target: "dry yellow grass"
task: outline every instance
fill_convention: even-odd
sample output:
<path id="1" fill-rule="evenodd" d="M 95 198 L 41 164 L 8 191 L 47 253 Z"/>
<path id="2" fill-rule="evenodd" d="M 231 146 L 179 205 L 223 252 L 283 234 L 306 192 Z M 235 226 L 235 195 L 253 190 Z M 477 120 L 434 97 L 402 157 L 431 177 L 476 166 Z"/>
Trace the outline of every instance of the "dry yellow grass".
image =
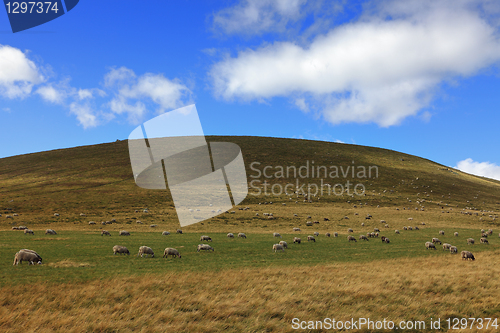
<path id="1" fill-rule="evenodd" d="M 219 332 L 292 332 L 292 318 L 304 320 L 322 320 L 327 317 L 342 320 L 364 317 L 374 320 L 425 320 L 428 328 L 429 318 L 441 318 L 442 323 L 448 317 L 498 317 L 500 312 L 500 271 L 499 258 L 500 252 L 479 252 L 474 262 L 461 261 L 459 255 L 436 258 L 421 258 L 375 261 L 368 264 L 346 263 L 323 266 L 226 270 L 217 272 L 166 274 L 149 276 L 104 279 L 81 284 L 75 283 L 58 285 L 49 283 L 1 288 L 0 293 L 0 330 L 4 332 Z"/>

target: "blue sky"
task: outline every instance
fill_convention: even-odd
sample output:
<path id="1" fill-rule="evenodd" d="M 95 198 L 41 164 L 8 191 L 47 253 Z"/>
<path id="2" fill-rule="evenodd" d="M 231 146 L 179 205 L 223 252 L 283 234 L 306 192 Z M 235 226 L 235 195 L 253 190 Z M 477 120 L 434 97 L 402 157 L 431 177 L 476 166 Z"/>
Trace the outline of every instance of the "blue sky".
<path id="1" fill-rule="evenodd" d="M 0 157 L 125 139 L 137 125 L 167 111 L 195 102 L 206 135 L 250 135 L 336 141 L 385 148 L 416 155 L 472 173 L 500 179 L 499 129 L 500 83 L 499 73 L 500 49 L 500 4 L 491 0 L 388 1 L 309 1 L 305 0 L 177 1 L 82 1 L 72 11 L 51 22 L 16 34 L 12 34 L 5 9 L 0 10 L 0 119 L 2 123 Z"/>

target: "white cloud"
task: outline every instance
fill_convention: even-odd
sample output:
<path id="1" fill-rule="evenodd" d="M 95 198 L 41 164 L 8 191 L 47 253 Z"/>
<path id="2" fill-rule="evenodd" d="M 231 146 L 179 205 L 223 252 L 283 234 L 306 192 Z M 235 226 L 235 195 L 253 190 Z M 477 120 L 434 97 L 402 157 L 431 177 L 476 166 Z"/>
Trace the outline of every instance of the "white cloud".
<path id="1" fill-rule="evenodd" d="M 301 15 L 301 7 L 305 4 L 307 0 L 244 0 L 235 6 L 224 9 L 214 14 L 213 20 L 215 27 L 222 30 L 227 34 L 243 33 L 244 34 L 257 34 L 268 31 L 282 31 L 286 28 L 288 21 L 295 21 L 299 19 Z"/>
<path id="2" fill-rule="evenodd" d="M 146 104 L 150 101 L 157 105 L 156 110 L 157 113 L 162 113 L 169 109 L 173 109 L 181 107 L 187 104 L 190 100 L 192 91 L 176 79 L 172 80 L 167 79 L 161 74 L 146 73 L 138 78 L 132 70 L 122 67 L 107 74 L 105 80 L 108 86 L 115 85 L 118 90 L 114 98 L 110 101 L 109 106 L 112 111 L 117 114 L 128 113 L 129 121 L 136 123 L 140 121 L 148 109 Z"/>
<path id="3" fill-rule="evenodd" d="M 465 159 L 465 160 L 458 162 L 455 168 L 468 173 L 476 175 L 490 178 L 500 180 L 500 166 L 493 163 L 487 162 L 475 162 L 470 158 Z"/>
<path id="4" fill-rule="evenodd" d="M 60 89 L 56 89 L 52 84 L 47 84 L 49 85 L 42 86 L 36 90 L 36 93 L 40 95 L 43 99 L 52 103 L 58 104 L 62 104 L 63 103 L 66 96 L 66 92 L 64 90 Z"/>
<path id="5" fill-rule="evenodd" d="M 325 119 L 334 124 L 353 122 L 363 123 L 374 122 L 384 127 L 398 124 L 407 117 L 415 115 L 430 104 L 439 85 L 447 80 L 474 75 L 480 70 L 497 63 L 500 59 L 500 43 L 495 25 L 475 6 L 479 1 L 470 0 L 454 1 L 422 1 L 407 1 L 403 7 L 399 2 L 386 1 L 380 6 L 365 14 L 357 21 L 333 28 L 327 34 L 318 36 L 306 48 L 291 41 L 274 43 L 254 50 L 250 49 L 242 51 L 235 57 L 229 57 L 215 64 L 209 72 L 216 96 L 226 99 L 258 100 L 280 96 L 292 98 L 302 110 L 305 105 L 321 114 Z M 384 19 L 390 15 L 391 19 Z"/>
<path id="6" fill-rule="evenodd" d="M 81 100 L 88 99 L 93 99 L 95 96 L 95 94 L 100 95 L 98 96 L 102 97 L 106 96 L 106 92 L 102 90 L 97 88 L 92 88 L 94 89 L 79 89 L 76 94 L 77 94 L 79 99 Z"/>
<path id="7" fill-rule="evenodd" d="M 305 99 L 306 98 L 299 98 L 295 100 L 295 105 L 301 110 L 305 112 L 309 112 L 309 107 L 306 102 Z"/>
<path id="8" fill-rule="evenodd" d="M 33 61 L 29 60 L 21 50 L 7 45 L 0 45 L 0 95 L 7 98 L 25 98 L 30 94 L 34 85 L 44 82 L 44 78 Z"/>
<path id="9" fill-rule="evenodd" d="M 74 102 L 69 105 L 71 113 L 75 115 L 78 121 L 83 127 L 85 129 L 92 127 L 96 127 L 99 124 L 97 116 L 90 106 L 86 104 L 79 104 Z"/>

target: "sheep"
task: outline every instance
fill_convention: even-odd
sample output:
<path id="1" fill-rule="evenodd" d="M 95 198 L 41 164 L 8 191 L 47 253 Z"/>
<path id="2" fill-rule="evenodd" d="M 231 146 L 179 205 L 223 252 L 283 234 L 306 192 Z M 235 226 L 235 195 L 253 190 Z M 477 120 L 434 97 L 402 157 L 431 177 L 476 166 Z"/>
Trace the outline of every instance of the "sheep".
<path id="1" fill-rule="evenodd" d="M 282 245 L 278 244 L 274 244 L 273 247 L 273 249 L 275 253 L 280 250 L 283 252 L 284 252 L 284 247 Z"/>
<path id="2" fill-rule="evenodd" d="M 458 232 L 454 232 L 454 236 L 457 237 L 459 236 L 459 233 Z"/>
<path id="3" fill-rule="evenodd" d="M 435 245 L 435 243 L 439 243 L 442 244 L 442 242 L 437 238 L 432 238 L 432 241 Z"/>
<path id="4" fill-rule="evenodd" d="M 162 235 L 170 235 L 170 232 L 166 231 L 164 231 L 163 230 Z"/>
<path id="5" fill-rule="evenodd" d="M 449 250 L 451 246 L 451 244 L 447 243 L 443 243 L 442 246 L 443 250 Z"/>
<path id="6" fill-rule="evenodd" d="M 155 224 L 153 224 L 149 226 L 151 227 L 149 228 L 155 228 L 159 225 Z"/>
<path id="7" fill-rule="evenodd" d="M 405 226 L 404 225 L 403 230 L 407 230 L 407 227 Z"/>
<path id="8" fill-rule="evenodd" d="M 327 237 L 331 237 L 331 234 L 327 232 L 328 233 L 325 233 L 326 238 Z"/>
<path id="9" fill-rule="evenodd" d="M 367 237 L 364 235 L 360 235 L 359 239 L 362 240 L 364 240 L 369 241 Z"/>
<path id="10" fill-rule="evenodd" d="M 212 241 L 211 237 L 204 235 L 200 237 L 200 241 Z"/>
<path id="11" fill-rule="evenodd" d="M 121 254 L 125 254 L 130 255 L 130 253 L 128 249 L 126 247 L 118 245 L 115 245 L 113 248 L 114 255 L 118 254 L 117 253 Z"/>
<path id="12" fill-rule="evenodd" d="M 16 227 L 12 227 L 12 230 L 20 230 L 19 227 L 15 226 Z"/>
<path id="13" fill-rule="evenodd" d="M 293 228 L 293 231 L 301 231 L 301 229 L 297 227 Z"/>
<path id="14" fill-rule="evenodd" d="M 457 254 L 458 252 L 457 247 L 455 246 L 450 246 L 450 253 L 453 254 Z"/>
<path id="15" fill-rule="evenodd" d="M 108 231 L 104 230 L 101 231 L 101 236 L 108 235 L 106 236 L 111 236 L 111 235 Z"/>
<path id="16" fill-rule="evenodd" d="M 483 233 L 482 232 L 481 237 L 486 238 L 488 237 L 488 234 L 487 233 Z"/>
<path id="17" fill-rule="evenodd" d="M 470 260 L 475 260 L 475 258 L 473 254 L 469 251 L 462 251 L 461 254 L 462 261 L 463 259 L 467 260 L 472 259 Z"/>
<path id="18" fill-rule="evenodd" d="M 29 265 L 30 264 L 34 265 L 35 263 L 42 264 L 42 259 L 35 251 L 27 249 L 21 249 L 20 251 L 15 254 L 15 257 L 13 265 L 18 265 L 20 262 L 22 265 L 22 261 L 27 261 Z"/>
<path id="19" fill-rule="evenodd" d="M 379 232 L 381 231 L 377 228 L 374 228 L 374 232 Z"/>
<path id="20" fill-rule="evenodd" d="M 491 229 L 489 229 L 487 233 L 490 235 L 494 234 L 493 233 L 493 230 Z"/>
<path id="21" fill-rule="evenodd" d="M 57 233 L 52 229 L 48 229 L 45 231 L 45 235 L 46 234 L 56 235 Z"/>
<path id="22" fill-rule="evenodd" d="M 364 227 L 365 225 L 365 223 L 361 223 L 361 226 Z"/>
<path id="23" fill-rule="evenodd" d="M 207 244 L 199 244 L 197 247 L 197 252 L 200 252 L 200 250 L 208 251 L 210 250 L 214 251 L 214 248 Z"/>
<path id="24" fill-rule="evenodd" d="M 234 238 L 234 234 L 232 233 L 228 233 L 227 236 L 229 238 Z"/>
<path id="25" fill-rule="evenodd" d="M 310 241 L 314 241 L 315 243 L 315 237 L 313 236 L 309 236 L 311 235 L 307 236 L 307 241 L 309 242 Z"/>
<path id="26" fill-rule="evenodd" d="M 311 221 L 307 221 L 306 224 L 308 226 L 312 226 L 313 224 L 313 222 Z"/>
<path id="27" fill-rule="evenodd" d="M 280 241 L 279 244 L 283 246 L 283 248 L 287 249 L 288 247 L 286 242 L 284 241 Z"/>
<path id="28" fill-rule="evenodd" d="M 130 233 L 128 231 L 122 230 L 119 232 L 120 237 L 121 236 L 130 236 Z"/>
<path id="29" fill-rule="evenodd" d="M 182 234 L 183 233 L 182 230 L 178 229 L 176 231 L 177 234 Z"/>
<path id="30" fill-rule="evenodd" d="M 475 242 L 476 241 L 472 238 L 468 238 L 467 240 L 467 244 L 469 245 L 473 245 Z"/>
<path id="31" fill-rule="evenodd" d="M 338 237 L 339 234 L 336 232 L 334 232 L 334 237 Z M 500 236 L 499 235 L 499 237 L 500 237 Z"/>
<path id="32" fill-rule="evenodd" d="M 59 217 L 60 216 L 59 213 L 54 213 L 54 217 Z"/>
<path id="33" fill-rule="evenodd" d="M 356 237 L 354 237 L 350 235 L 348 235 L 347 238 L 349 242 L 352 241 L 357 242 L 355 238 Z"/>
<path id="34" fill-rule="evenodd" d="M 415 230 L 420 230 L 419 227 L 415 226 L 417 227 L 414 227 Z"/>
<path id="35" fill-rule="evenodd" d="M 382 242 L 385 242 L 386 237 L 384 236 L 382 236 L 381 239 Z"/>
<path id="36" fill-rule="evenodd" d="M 94 221 L 89 221 L 88 224 L 90 225 L 94 225 L 97 223 Z"/>
<path id="37" fill-rule="evenodd" d="M 278 237 L 282 238 L 282 237 L 279 233 L 275 232 L 272 234 L 274 235 L 272 236 L 277 238 Z"/>
<path id="38" fill-rule="evenodd" d="M 408 226 L 408 230 L 410 230 L 410 231 L 414 229 L 412 228 L 414 227 Z"/>
<path id="39" fill-rule="evenodd" d="M 374 234 L 374 237 L 378 238 L 379 237 L 379 233 L 378 232 Z"/>
<path id="40" fill-rule="evenodd" d="M 178 250 L 174 248 L 165 248 L 163 258 L 168 258 L 168 257 L 170 254 L 173 258 L 178 257 L 180 260 L 181 256 Z"/>
<path id="41" fill-rule="evenodd" d="M 29 234 L 34 235 L 34 234 L 33 230 L 29 229 L 24 229 L 24 234 Z"/>
<path id="42" fill-rule="evenodd" d="M 389 238 L 385 237 L 383 241 L 383 242 L 387 243 L 391 243 L 390 242 Z"/>
<path id="43" fill-rule="evenodd" d="M 245 233 L 238 233 L 238 237 L 241 238 L 242 238 L 246 239 L 247 237 Z"/>
<path id="44" fill-rule="evenodd" d="M 488 241 L 487 238 L 481 238 L 480 241 L 480 243 L 486 244 L 490 244 L 489 243 Z"/>
<path id="45" fill-rule="evenodd" d="M 399 230 L 395 230 L 395 234 L 400 234 L 400 231 Z"/>
<path id="46" fill-rule="evenodd" d="M 439 235 L 443 235 L 444 237 L 444 233 L 445 234 L 443 230 L 440 230 L 439 233 Z"/>
<path id="47" fill-rule="evenodd" d="M 436 250 L 435 244 L 432 242 L 426 242 L 425 245 L 426 249 L 432 249 Z"/>
<path id="48" fill-rule="evenodd" d="M 314 232 L 313 235 L 317 237 L 319 236 L 319 232 Z"/>
<path id="49" fill-rule="evenodd" d="M 295 237 L 293 239 L 293 243 L 296 243 L 300 244 L 301 242 L 301 238 Z"/>
<path id="50" fill-rule="evenodd" d="M 146 258 L 148 254 L 152 256 L 150 257 L 154 257 L 154 253 L 152 249 L 149 247 L 145 246 L 141 246 L 139 249 L 138 255 L 136 256 L 141 256 L 142 259 L 143 255 L 146 255 Z"/>

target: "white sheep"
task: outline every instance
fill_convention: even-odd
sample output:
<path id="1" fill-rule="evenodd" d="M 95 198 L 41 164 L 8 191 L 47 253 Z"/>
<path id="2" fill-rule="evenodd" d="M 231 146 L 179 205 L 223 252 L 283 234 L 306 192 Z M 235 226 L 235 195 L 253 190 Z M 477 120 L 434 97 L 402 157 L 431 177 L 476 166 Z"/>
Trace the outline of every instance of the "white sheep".
<path id="1" fill-rule="evenodd" d="M 468 238 L 467 240 L 467 244 L 469 245 L 473 245 L 475 242 L 476 241 L 472 238 Z"/>
<path id="2" fill-rule="evenodd" d="M 275 253 L 280 250 L 284 252 L 284 247 L 280 244 L 274 244 L 273 247 L 273 249 Z"/>
<path id="3" fill-rule="evenodd" d="M 443 250 L 449 250 L 451 246 L 451 244 L 447 243 L 443 243 L 442 246 Z"/>
<path id="4" fill-rule="evenodd" d="M 47 229 L 45 233 L 46 234 L 56 235 L 57 233 L 52 229 Z"/>
<path id="5" fill-rule="evenodd" d="M 338 237 L 338 233 L 336 232 L 334 232 L 334 237 Z"/>
<path id="6" fill-rule="evenodd" d="M 319 232 L 314 232 L 314 234 L 313 232 L 314 236 L 318 237 L 319 236 Z"/>
<path id="7" fill-rule="evenodd" d="M 166 231 L 164 231 L 163 230 L 162 235 L 170 235 L 170 232 Z"/>
<path id="8" fill-rule="evenodd" d="M 273 237 L 278 237 L 282 238 L 282 237 L 279 233 L 275 232 L 273 233 Z"/>
<path id="9" fill-rule="evenodd" d="M 42 263 L 42 259 L 35 251 L 27 249 L 21 249 L 20 251 L 15 254 L 15 257 L 13 265 L 18 265 L 20 262 L 22 265 L 22 261 L 26 261 L 30 264 L 34 265 L 36 263 L 40 264 Z"/>
<path id="10" fill-rule="evenodd" d="M 108 235 L 106 236 L 111 236 L 111 235 L 108 231 L 104 230 L 101 231 L 101 236 Z"/>
<path id="11" fill-rule="evenodd" d="M 288 248 L 287 244 L 288 243 L 284 241 L 280 241 L 279 244 L 283 246 L 283 248 L 287 249 Z"/>
<path id="12" fill-rule="evenodd" d="M 440 235 L 444 235 L 446 233 L 442 230 L 440 230 L 439 233 Z"/>
<path id="13" fill-rule="evenodd" d="M 164 251 L 164 253 L 163 258 L 167 257 L 167 259 L 170 254 L 172 257 L 176 257 L 181 258 L 181 256 L 178 250 L 174 248 L 166 248 Z"/>
<path id="14" fill-rule="evenodd" d="M 331 234 L 327 232 L 328 233 L 325 233 L 326 238 L 327 237 L 331 237 Z"/>
<path id="15" fill-rule="evenodd" d="M 301 238 L 295 237 L 294 236 L 293 243 L 296 243 L 300 244 L 301 242 Z"/>
<path id="16" fill-rule="evenodd" d="M 241 238 L 242 238 L 246 239 L 247 237 L 245 233 L 238 233 L 238 237 Z"/>
<path id="17" fill-rule="evenodd" d="M 183 233 L 182 230 L 178 229 L 176 231 L 177 234 L 182 234 Z"/>
<path id="18" fill-rule="evenodd" d="M 204 235 L 200 237 L 200 241 L 212 241 L 211 237 Z"/>
<path id="19" fill-rule="evenodd" d="M 362 235 L 360 235 L 359 239 L 362 240 L 364 240 L 369 241 L 367 237 L 368 236 Z"/>
<path id="20" fill-rule="evenodd" d="M 125 254 L 130 255 L 130 253 L 128 249 L 126 247 L 118 245 L 115 245 L 113 248 L 114 255 L 118 254 L 117 253 L 121 254 Z"/>
<path id="21" fill-rule="evenodd" d="M 315 242 L 315 237 L 310 235 L 308 237 L 307 235 L 307 240 L 308 242 L 311 241 Z"/>
<path id="22" fill-rule="evenodd" d="M 454 236 L 457 237 L 459 236 L 459 233 L 458 232 L 454 232 Z"/>
<path id="23" fill-rule="evenodd" d="M 24 234 L 29 234 L 34 235 L 34 234 L 33 230 L 29 229 L 24 229 Z"/>
<path id="24" fill-rule="evenodd" d="M 128 231 L 122 230 L 119 232 L 120 237 L 121 236 L 130 236 L 130 233 Z"/>
<path id="25" fill-rule="evenodd" d="M 432 249 L 436 250 L 435 244 L 432 242 L 426 242 L 425 245 L 426 249 Z"/>
<path id="26" fill-rule="evenodd" d="M 456 246 L 450 246 L 450 253 L 453 254 L 457 254 L 458 252 L 458 250 Z"/>
<path id="27" fill-rule="evenodd" d="M 142 259 L 143 255 L 145 255 L 147 257 L 148 254 L 152 256 L 150 257 L 154 257 L 154 253 L 152 249 L 149 247 L 145 246 L 141 246 L 139 249 L 138 256 L 140 255 Z"/>
<path id="28" fill-rule="evenodd" d="M 442 244 L 442 242 L 437 238 L 432 238 L 432 243 L 438 243 Z"/>
<path id="29" fill-rule="evenodd" d="M 472 259 L 470 260 L 475 260 L 475 258 L 473 254 L 469 251 L 462 251 L 461 254 L 462 261 L 463 259 L 467 260 Z"/>
<path id="30" fill-rule="evenodd" d="M 97 223 L 94 221 L 89 221 L 88 224 L 90 225 L 94 225 Z"/>
<path id="31" fill-rule="evenodd" d="M 489 244 L 488 240 L 486 239 L 488 238 L 484 238 L 484 237 L 480 239 L 480 243 L 487 244 Z"/>
<path id="32" fill-rule="evenodd" d="M 301 231 L 301 229 L 297 227 L 293 228 L 293 231 Z"/>
<path id="33" fill-rule="evenodd" d="M 356 237 L 354 237 L 350 235 L 348 235 L 347 238 L 349 242 L 352 241 L 357 242 L 355 238 Z"/>
<path id="34" fill-rule="evenodd" d="M 399 230 L 395 230 L 395 234 L 400 234 L 400 231 Z"/>
<path id="35" fill-rule="evenodd" d="M 209 251 L 209 250 L 214 251 L 214 248 L 207 244 L 199 244 L 197 247 L 197 252 L 200 252 L 200 250 Z"/>
<path id="36" fill-rule="evenodd" d="M 348 232 L 353 233 L 353 229 L 349 228 L 348 231 Z"/>
<path id="37" fill-rule="evenodd" d="M 234 234 L 232 233 L 228 233 L 227 236 L 229 238 L 234 238 Z"/>

